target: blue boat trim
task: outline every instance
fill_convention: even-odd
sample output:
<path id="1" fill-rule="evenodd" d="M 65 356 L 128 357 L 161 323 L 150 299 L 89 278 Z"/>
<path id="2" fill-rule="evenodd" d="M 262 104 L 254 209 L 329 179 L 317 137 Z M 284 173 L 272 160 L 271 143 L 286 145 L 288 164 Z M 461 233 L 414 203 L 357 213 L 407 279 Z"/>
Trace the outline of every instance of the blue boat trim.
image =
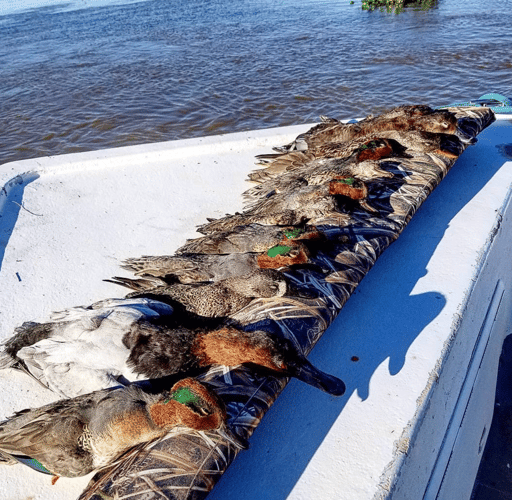
<path id="1" fill-rule="evenodd" d="M 476 106 L 488 107 L 498 114 L 512 114 L 512 99 L 509 98 L 501 94 L 495 93 L 488 93 L 481 96 L 480 98 L 465 102 L 456 103 L 444 106 L 440 106 L 438 109 L 453 107 Z"/>

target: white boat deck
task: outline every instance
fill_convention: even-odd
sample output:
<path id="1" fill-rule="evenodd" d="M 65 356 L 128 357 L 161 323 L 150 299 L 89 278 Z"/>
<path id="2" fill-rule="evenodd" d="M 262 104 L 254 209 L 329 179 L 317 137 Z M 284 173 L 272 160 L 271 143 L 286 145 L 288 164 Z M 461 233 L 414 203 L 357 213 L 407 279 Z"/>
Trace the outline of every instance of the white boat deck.
<path id="1" fill-rule="evenodd" d="M 347 385 L 347 393 L 339 399 L 292 380 L 250 439 L 251 448 L 241 453 L 209 496 L 209 500 L 360 499 L 388 498 L 399 499 L 468 499 L 491 420 L 498 358 L 504 336 L 510 332 L 512 276 L 512 211 L 509 201 L 512 178 L 512 122 L 507 119 L 498 121 L 480 134 L 478 144 L 469 148 L 365 278 L 309 357 L 321 369 L 341 377 Z M 124 295 L 123 289 L 101 280 L 123 273 L 119 266 L 121 259 L 146 254 L 170 254 L 189 238 L 197 236 L 193 228 L 208 218 L 243 209 L 241 194 L 248 186 L 244 179 L 254 167 L 254 156 L 288 141 L 307 129 L 306 125 L 20 161 L 0 166 L 0 277 L 0 339 L 11 335 L 15 326 L 30 320 L 45 320 L 51 311 Z M 61 479 L 52 487 L 48 477 L 21 466 L 1 466 L 0 498 L 7 500 L 34 499 L 59 500 L 77 498 L 90 478 Z M 0 372 L 0 419 L 26 407 L 43 405 L 57 398 L 21 373 L 10 370 Z"/>

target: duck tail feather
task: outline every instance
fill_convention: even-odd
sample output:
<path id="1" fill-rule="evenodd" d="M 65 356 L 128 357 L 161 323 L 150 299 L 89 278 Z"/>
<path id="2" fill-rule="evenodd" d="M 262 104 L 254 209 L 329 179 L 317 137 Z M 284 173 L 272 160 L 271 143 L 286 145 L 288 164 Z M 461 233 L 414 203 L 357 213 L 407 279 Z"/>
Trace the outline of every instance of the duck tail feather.
<path id="1" fill-rule="evenodd" d="M 18 351 L 23 348 L 32 345 L 41 340 L 48 338 L 51 334 L 54 325 L 50 323 L 43 324 L 34 322 L 25 322 L 20 326 L 15 328 L 14 335 L 3 342 L 0 346 L 0 370 L 11 367 L 20 369 L 17 356 Z"/>
<path id="2" fill-rule="evenodd" d="M 282 156 L 288 154 L 285 152 L 281 153 L 267 154 L 256 155 L 257 160 L 255 164 L 260 164 L 265 165 L 271 163 Z"/>
<path id="3" fill-rule="evenodd" d="M 260 184 L 264 182 L 272 179 L 276 175 L 269 175 L 269 172 L 267 172 L 267 169 L 259 169 L 261 170 L 256 170 L 250 173 L 249 173 L 248 177 L 251 182 L 259 183 Z"/>
<path id="4" fill-rule="evenodd" d="M 0 450 L 0 463 L 2 463 L 2 465 L 13 465 L 18 464 L 20 463 L 9 454 Z"/>
<path id="5" fill-rule="evenodd" d="M 294 142 L 290 143 L 290 144 L 282 146 L 278 146 L 271 148 L 276 152 L 285 154 L 293 150 L 294 148 Z"/>
<path id="6" fill-rule="evenodd" d="M 1 351 L 0 352 L 0 369 L 13 368 L 17 368 L 16 363 L 17 365 L 17 360 L 14 358 L 4 350 Z M 0 349 L 4 349 L 4 346 L 1 346 Z"/>
<path id="7" fill-rule="evenodd" d="M 102 281 L 113 283 L 137 291 L 144 291 L 159 286 L 166 285 L 165 281 L 155 277 L 150 277 L 138 279 L 134 279 L 116 276 L 111 279 L 105 279 Z"/>

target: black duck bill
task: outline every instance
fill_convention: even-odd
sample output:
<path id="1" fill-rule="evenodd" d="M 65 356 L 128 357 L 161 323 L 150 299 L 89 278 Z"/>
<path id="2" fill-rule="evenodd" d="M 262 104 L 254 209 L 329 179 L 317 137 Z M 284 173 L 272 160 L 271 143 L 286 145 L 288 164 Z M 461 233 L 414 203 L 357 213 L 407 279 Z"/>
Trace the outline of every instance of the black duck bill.
<path id="1" fill-rule="evenodd" d="M 298 286 L 294 284 L 289 280 L 287 283 L 287 289 L 286 296 L 307 299 L 318 299 L 318 294 L 312 287 L 302 286 Z"/>
<path id="2" fill-rule="evenodd" d="M 287 363 L 284 372 L 287 376 L 291 376 L 316 388 L 335 396 L 340 396 L 344 394 L 346 390 L 346 385 L 342 380 L 332 375 L 330 375 L 318 369 L 313 365 L 304 357 L 292 363 Z"/>

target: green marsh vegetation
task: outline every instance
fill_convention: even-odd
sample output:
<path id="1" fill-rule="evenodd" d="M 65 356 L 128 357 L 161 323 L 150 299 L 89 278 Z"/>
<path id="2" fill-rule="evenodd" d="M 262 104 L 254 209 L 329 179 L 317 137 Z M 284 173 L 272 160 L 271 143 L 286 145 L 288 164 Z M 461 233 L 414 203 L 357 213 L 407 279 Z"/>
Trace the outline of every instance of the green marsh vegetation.
<path id="1" fill-rule="evenodd" d="M 405 7 L 411 7 L 420 10 L 427 10 L 437 5 L 437 0 L 362 0 L 362 9 L 365 10 L 372 11 L 378 9 L 382 11 L 392 12 L 393 11 L 397 14 L 403 11 Z"/>

